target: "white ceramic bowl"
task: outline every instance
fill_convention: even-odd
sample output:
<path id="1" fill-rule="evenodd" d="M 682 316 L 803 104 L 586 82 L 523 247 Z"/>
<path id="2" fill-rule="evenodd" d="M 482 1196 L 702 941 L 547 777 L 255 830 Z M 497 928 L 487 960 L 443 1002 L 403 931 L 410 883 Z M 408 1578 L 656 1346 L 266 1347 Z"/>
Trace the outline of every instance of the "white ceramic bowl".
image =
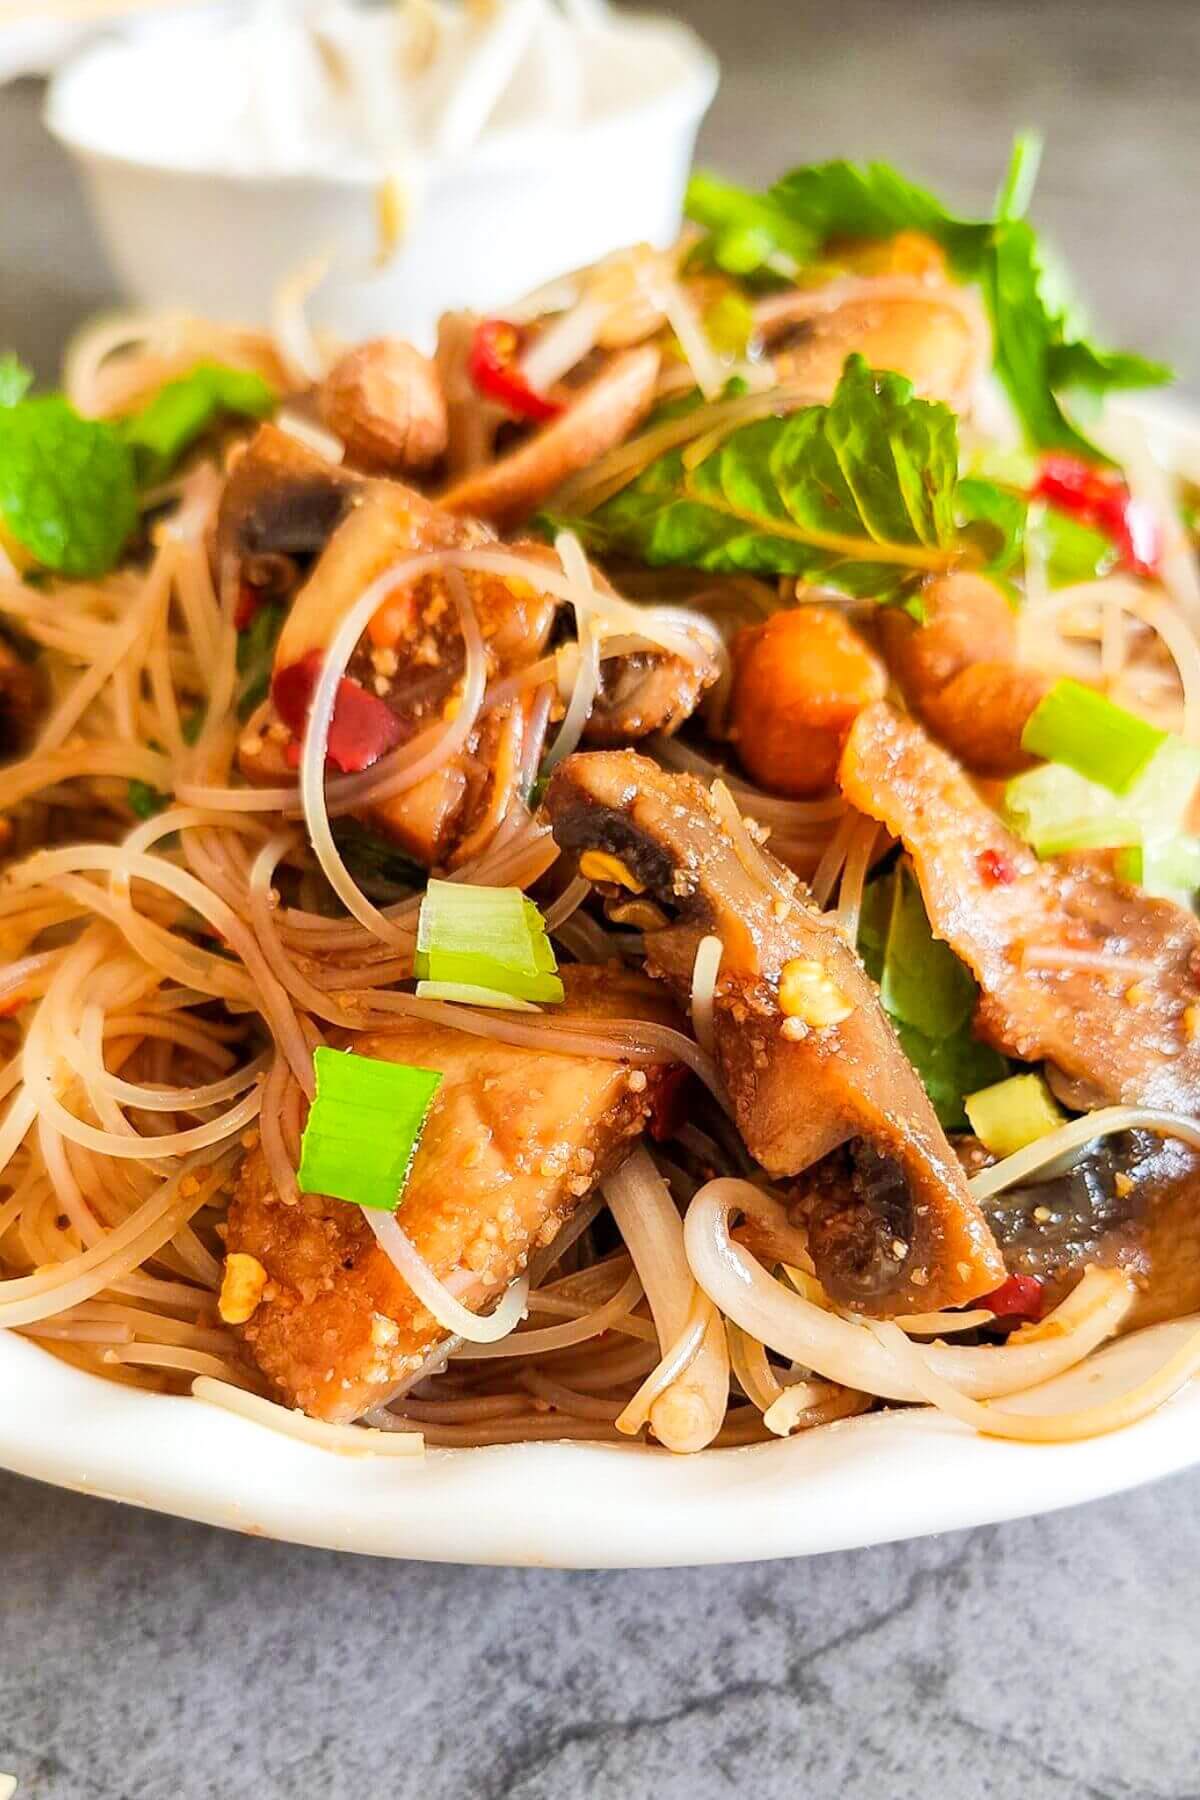
<path id="1" fill-rule="evenodd" d="M 628 103 L 574 128 L 526 126 L 489 137 L 464 155 L 426 161 L 413 188 L 413 216 L 403 245 L 382 272 L 371 268 L 377 248 L 377 183 L 370 171 L 258 176 L 175 167 L 124 147 L 140 140 L 127 126 L 130 110 L 146 106 L 147 49 L 136 42 L 104 42 L 86 51 L 54 80 L 47 103 L 47 124 L 79 164 L 118 279 L 131 302 L 149 307 L 179 306 L 216 319 L 265 324 L 278 284 L 319 255 L 333 256 L 333 270 L 310 304 L 312 320 L 354 340 L 389 331 L 428 343 L 440 312 L 461 306 L 489 310 L 627 243 L 669 243 L 678 230 L 682 197 L 698 126 L 717 87 L 716 61 L 690 30 L 670 20 L 621 15 L 619 27 L 596 27 L 596 54 L 629 57 Z"/>
<path id="2" fill-rule="evenodd" d="M 469 1563 L 561 1567 L 643 1567 L 722 1563 L 824 1552 L 972 1526 L 1067 1506 L 1142 1484 L 1200 1461 L 1200 1381 L 1123 1433 L 1071 1444 L 1032 1445 L 986 1439 L 930 1408 L 894 1410 L 834 1424 L 786 1441 L 684 1457 L 646 1448 L 563 1442 L 428 1452 L 423 1460 L 351 1456 L 312 1447 L 189 1397 L 160 1397 L 81 1373 L 24 1338 L 0 1330 L 0 1466 L 65 1487 L 240 1531 L 326 1548 L 390 1557 Z M 1200 1327 L 1196 1318 L 1153 1328 L 1120 1341 L 1036 1393 L 1004 1403 L 1032 1411 L 1092 1404 L 1145 1378 Z"/>

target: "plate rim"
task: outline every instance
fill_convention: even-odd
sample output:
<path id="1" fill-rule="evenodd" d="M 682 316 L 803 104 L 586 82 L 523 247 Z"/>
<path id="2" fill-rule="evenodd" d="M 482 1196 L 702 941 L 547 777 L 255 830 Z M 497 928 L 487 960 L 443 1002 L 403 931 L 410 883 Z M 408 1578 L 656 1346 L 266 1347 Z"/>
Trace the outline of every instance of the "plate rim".
<path id="1" fill-rule="evenodd" d="M 1153 1414 L 1118 1433 L 1070 1444 L 1039 1445 L 987 1439 L 932 1409 L 893 1410 L 838 1422 L 784 1441 L 683 1457 L 645 1447 L 559 1441 L 465 1449 L 431 1449 L 414 1461 L 320 1449 L 188 1396 L 161 1395 L 112 1382 L 63 1362 L 32 1340 L 0 1331 L 0 1468 L 62 1488 L 225 1529 L 309 1547 L 397 1559 L 498 1566 L 597 1569 L 697 1566 L 820 1554 L 956 1530 L 1060 1509 L 1134 1488 L 1200 1463 L 1200 1382 L 1194 1382 Z M 1200 1324 L 1195 1317 L 1150 1327 L 1111 1344 L 1040 1392 L 1127 1381 L 1157 1363 Z"/>
<path id="2" fill-rule="evenodd" d="M 640 1446 L 554 1441 L 470 1449 L 429 1449 L 423 1461 L 342 1454 L 313 1447 L 189 1397 L 152 1394 L 77 1369 L 30 1340 L 0 1328 L 0 1469 L 67 1489 L 242 1533 L 317 1548 L 392 1558 L 481 1565 L 592 1569 L 696 1566 L 820 1554 L 1032 1516 L 1117 1494 L 1200 1464 L 1200 1378 L 1146 1418 L 1110 1436 L 1066 1444 L 1034 1445 L 985 1438 L 930 1408 L 892 1410 L 833 1423 L 786 1441 L 682 1457 Z M 1155 1325 L 1110 1344 L 1037 1394 L 1100 1384 L 1200 1326 L 1199 1317 Z M 1110 410 L 1134 415 L 1167 446 L 1200 461 L 1200 409 L 1187 399 L 1121 396 Z"/>

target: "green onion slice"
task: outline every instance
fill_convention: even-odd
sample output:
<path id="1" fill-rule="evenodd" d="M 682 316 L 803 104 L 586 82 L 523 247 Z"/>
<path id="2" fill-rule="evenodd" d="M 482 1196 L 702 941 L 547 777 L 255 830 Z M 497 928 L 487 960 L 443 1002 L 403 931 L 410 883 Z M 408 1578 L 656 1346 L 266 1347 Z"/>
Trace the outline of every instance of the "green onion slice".
<path id="1" fill-rule="evenodd" d="M 1042 1077 L 1035 1073 L 1024 1073 L 1000 1081 L 966 1097 L 964 1106 L 972 1131 L 989 1152 L 1002 1160 L 1066 1123 L 1066 1115 L 1057 1104 Z"/>
<path id="2" fill-rule="evenodd" d="M 537 1004 L 502 990 L 463 982 L 431 980 L 420 980 L 416 987 L 416 997 L 507 1010 L 537 1012 L 541 1011 Z"/>
<path id="3" fill-rule="evenodd" d="M 1200 751 L 1172 736 L 1166 736 L 1133 786 L 1121 796 L 1059 763 L 1048 763 L 1015 778 L 1006 785 L 1003 810 L 1010 825 L 1042 858 L 1075 850 L 1114 849 L 1153 844 L 1164 845 L 1179 838 L 1200 778 Z"/>
<path id="4" fill-rule="evenodd" d="M 1150 895 L 1189 902 L 1200 887 L 1200 839 L 1193 837 L 1178 837 L 1162 841 L 1152 841 L 1122 849 L 1115 860 L 1115 871 L 1119 879 L 1140 887 Z"/>
<path id="5" fill-rule="evenodd" d="M 1062 678 L 1052 687 L 1028 719 L 1020 743 L 1028 753 L 1065 766 L 1118 795 L 1126 794 L 1145 772 L 1152 758 L 1166 741 L 1168 734 L 1080 683 Z"/>
<path id="6" fill-rule="evenodd" d="M 565 993 L 539 908 L 517 888 L 493 888 L 431 879 L 421 905 L 414 972 L 421 982 L 450 983 L 489 991 L 532 1002 L 562 1002 Z"/>
<path id="7" fill-rule="evenodd" d="M 440 1072 L 363 1056 L 322 1046 L 314 1052 L 316 1092 L 302 1140 L 298 1183 L 302 1192 L 318 1194 L 381 1211 L 394 1212 L 399 1204 L 432 1102 L 443 1077 Z"/>

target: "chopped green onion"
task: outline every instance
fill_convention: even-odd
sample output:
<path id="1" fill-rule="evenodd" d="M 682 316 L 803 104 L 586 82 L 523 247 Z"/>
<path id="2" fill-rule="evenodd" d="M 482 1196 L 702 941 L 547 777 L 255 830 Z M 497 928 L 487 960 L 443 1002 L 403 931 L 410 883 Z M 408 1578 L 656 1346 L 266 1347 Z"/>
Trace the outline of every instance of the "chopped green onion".
<path id="1" fill-rule="evenodd" d="M 1126 794 L 1144 773 L 1158 749 L 1166 742 L 1167 734 L 1082 684 L 1069 679 L 1058 680 L 1030 716 L 1022 734 L 1021 747 L 1029 753 L 1063 765 L 1116 794 Z"/>
<path id="2" fill-rule="evenodd" d="M 999 1158 L 1008 1157 L 1066 1123 L 1066 1116 L 1054 1099 L 1042 1077 L 1034 1072 L 1013 1076 L 967 1096 L 964 1105 L 972 1131 L 988 1151 Z"/>
<path id="3" fill-rule="evenodd" d="M 506 1010 L 539 1012 L 540 1008 L 535 1003 L 502 990 L 463 982 L 435 980 L 419 980 L 415 990 L 418 998 L 443 1001 Z"/>
<path id="4" fill-rule="evenodd" d="M 1181 900 L 1187 905 L 1200 887 L 1200 839 L 1193 837 L 1178 837 L 1162 841 L 1153 841 L 1121 850 L 1115 861 L 1115 870 L 1119 879 L 1140 887 L 1150 895 Z"/>
<path id="5" fill-rule="evenodd" d="M 1178 838 L 1200 777 L 1200 750 L 1170 735 L 1164 739 L 1134 787 L 1117 799 L 1109 789 L 1058 763 L 1049 763 L 1012 779 L 1005 788 L 1004 813 L 1010 825 L 1042 858 L 1071 851 L 1103 848 L 1118 849 Z"/>
<path id="6" fill-rule="evenodd" d="M 298 1181 L 301 1192 L 318 1194 L 377 1210 L 394 1212 L 399 1203 L 434 1096 L 443 1079 L 442 1073 L 320 1046 L 313 1055 L 317 1087 L 302 1140 Z"/>
<path id="7" fill-rule="evenodd" d="M 539 908 L 517 888 L 493 888 L 431 879 L 421 905 L 414 970 L 420 980 L 482 988 L 528 1001 L 561 1002 L 565 994 Z"/>

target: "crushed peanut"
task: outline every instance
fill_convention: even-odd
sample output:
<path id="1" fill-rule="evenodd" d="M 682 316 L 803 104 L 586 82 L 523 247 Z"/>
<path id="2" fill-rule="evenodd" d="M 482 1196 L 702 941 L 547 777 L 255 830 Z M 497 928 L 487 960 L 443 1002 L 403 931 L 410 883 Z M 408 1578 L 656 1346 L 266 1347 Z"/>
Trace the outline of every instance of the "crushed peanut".
<path id="1" fill-rule="evenodd" d="M 781 1010 L 789 1019 L 796 1018 L 815 1029 L 836 1025 L 850 1016 L 854 1008 L 820 962 L 806 959 L 793 959 L 783 966 L 779 983 L 779 1001 Z"/>
<path id="2" fill-rule="evenodd" d="M 268 1280 L 266 1268 L 253 1256 L 242 1252 L 233 1252 L 226 1257 L 224 1274 L 218 1304 L 219 1315 L 225 1323 L 235 1325 L 247 1323 L 257 1309 Z"/>
<path id="3" fill-rule="evenodd" d="M 1193 1003 L 1186 1007 L 1182 1016 L 1182 1021 L 1185 1035 L 1188 1041 L 1194 1041 L 1200 1034 L 1200 1005 Z"/>

